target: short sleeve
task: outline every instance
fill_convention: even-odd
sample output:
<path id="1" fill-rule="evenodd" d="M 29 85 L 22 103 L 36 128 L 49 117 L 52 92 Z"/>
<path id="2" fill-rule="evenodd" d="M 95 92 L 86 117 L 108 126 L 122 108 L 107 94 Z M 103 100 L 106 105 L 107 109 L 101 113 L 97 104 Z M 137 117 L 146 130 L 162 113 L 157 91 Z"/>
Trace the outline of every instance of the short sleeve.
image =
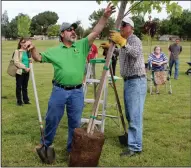
<path id="1" fill-rule="evenodd" d="M 182 52 L 182 46 L 180 46 L 180 52 Z"/>
<path id="2" fill-rule="evenodd" d="M 40 54 L 42 57 L 42 58 L 41 62 L 43 63 L 47 62 L 45 63 L 51 63 L 52 62 L 51 57 L 51 53 L 49 49 L 45 51 L 40 53 Z"/>
<path id="3" fill-rule="evenodd" d="M 171 44 L 168 49 L 169 49 L 170 52 L 171 50 Z"/>
<path id="4" fill-rule="evenodd" d="M 149 55 L 148 59 L 148 63 L 151 63 L 153 60 L 152 54 L 150 55 Z"/>
<path id="5" fill-rule="evenodd" d="M 163 54 L 163 61 L 167 61 L 168 60 L 165 54 Z"/>
<path id="6" fill-rule="evenodd" d="M 89 53 L 91 46 L 90 47 L 89 43 L 87 36 L 86 38 L 81 39 L 81 43 L 83 48 L 83 51 L 85 55 L 85 57 L 87 57 Z"/>

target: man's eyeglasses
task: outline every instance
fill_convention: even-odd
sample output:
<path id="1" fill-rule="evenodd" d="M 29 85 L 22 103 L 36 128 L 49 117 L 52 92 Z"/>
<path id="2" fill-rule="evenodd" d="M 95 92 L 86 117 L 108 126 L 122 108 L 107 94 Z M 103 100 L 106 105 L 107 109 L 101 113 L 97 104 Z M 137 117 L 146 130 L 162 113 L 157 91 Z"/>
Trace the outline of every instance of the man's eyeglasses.
<path id="1" fill-rule="evenodd" d="M 65 30 L 69 32 L 70 32 L 74 31 L 75 33 L 75 29 L 71 27 Z"/>

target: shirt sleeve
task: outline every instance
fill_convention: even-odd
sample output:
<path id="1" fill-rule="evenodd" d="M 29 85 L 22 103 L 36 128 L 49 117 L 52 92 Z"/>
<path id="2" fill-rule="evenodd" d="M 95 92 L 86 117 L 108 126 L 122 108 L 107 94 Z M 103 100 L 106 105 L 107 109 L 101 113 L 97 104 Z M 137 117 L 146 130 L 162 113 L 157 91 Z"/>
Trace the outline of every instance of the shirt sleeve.
<path id="1" fill-rule="evenodd" d="M 21 69 L 25 69 L 26 67 L 22 62 L 21 58 L 21 54 L 24 53 L 18 50 L 15 50 L 13 58 L 14 62 L 14 63 L 17 67 Z"/>
<path id="2" fill-rule="evenodd" d="M 164 53 L 163 56 L 163 61 L 168 61 L 168 59 Z"/>
<path id="3" fill-rule="evenodd" d="M 89 53 L 91 46 L 89 44 L 88 37 L 81 39 L 82 46 L 83 48 L 84 56 L 87 57 Z"/>
<path id="4" fill-rule="evenodd" d="M 171 44 L 168 49 L 169 49 L 170 52 L 171 50 Z"/>
<path id="5" fill-rule="evenodd" d="M 182 46 L 180 46 L 180 54 L 182 51 Z"/>
<path id="6" fill-rule="evenodd" d="M 153 59 L 152 56 L 152 55 L 153 54 L 149 55 L 148 60 L 149 65 L 152 61 Z"/>
<path id="7" fill-rule="evenodd" d="M 44 63 L 52 63 L 51 56 L 52 55 L 50 50 L 49 49 L 45 51 L 40 53 L 40 54 L 42 57 L 42 58 L 41 62 Z"/>

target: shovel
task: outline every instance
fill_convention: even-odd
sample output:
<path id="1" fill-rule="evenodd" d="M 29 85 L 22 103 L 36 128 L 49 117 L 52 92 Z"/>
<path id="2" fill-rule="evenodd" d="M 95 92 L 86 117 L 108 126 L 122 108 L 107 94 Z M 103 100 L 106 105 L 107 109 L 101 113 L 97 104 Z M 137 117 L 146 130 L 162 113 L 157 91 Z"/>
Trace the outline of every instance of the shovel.
<path id="1" fill-rule="evenodd" d="M 36 148 L 37 153 L 43 163 L 50 164 L 52 164 L 55 160 L 55 152 L 53 147 L 47 147 L 45 146 L 44 131 L 43 127 L 41 114 L 40 111 L 39 103 L 37 93 L 35 81 L 33 67 L 31 55 L 31 53 L 29 57 L 30 63 L 30 67 L 32 82 L 35 98 L 36 104 L 38 115 L 38 117 L 40 125 L 40 130 L 42 141 L 43 142 L 42 147 L 38 148 Z"/>
<path id="2" fill-rule="evenodd" d="M 128 145 L 127 141 L 128 143 L 128 136 L 126 128 L 126 126 L 123 115 L 121 106 L 119 98 L 116 87 L 115 83 L 112 69 L 111 65 L 109 66 L 112 82 L 113 86 L 116 99 L 117 103 L 120 116 L 123 128 L 125 133 L 123 133 L 125 134 L 118 137 L 119 139 L 120 144 L 123 145 L 127 146 Z"/>

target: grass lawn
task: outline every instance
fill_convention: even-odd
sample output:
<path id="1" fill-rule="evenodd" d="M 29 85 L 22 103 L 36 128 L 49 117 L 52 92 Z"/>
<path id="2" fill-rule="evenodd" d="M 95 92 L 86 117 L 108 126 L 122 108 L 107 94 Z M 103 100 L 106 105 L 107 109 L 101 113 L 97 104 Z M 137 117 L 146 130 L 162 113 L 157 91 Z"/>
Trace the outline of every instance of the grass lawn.
<path id="1" fill-rule="evenodd" d="M 183 51 L 180 56 L 180 75 L 178 80 L 171 79 L 173 94 L 169 95 L 165 90 L 165 86 L 161 86 L 161 95 L 153 95 L 147 94 L 144 112 L 143 145 L 143 154 L 130 158 L 120 158 L 119 154 L 123 151 L 124 147 L 119 144 L 118 136 L 122 134 L 122 127 L 117 126 L 111 119 L 107 118 L 105 128 L 105 141 L 102 153 L 99 162 L 99 166 L 109 167 L 120 166 L 191 166 L 191 159 L 190 152 L 191 146 L 190 117 L 190 77 L 185 75 L 185 71 L 189 68 L 186 62 L 191 60 L 190 43 L 182 41 Z M 29 80 L 29 85 L 28 90 L 32 105 L 25 105 L 21 107 L 16 106 L 15 87 L 15 78 L 10 77 L 6 72 L 9 61 L 14 50 L 17 46 L 17 41 L 3 41 L 2 46 L 2 140 L 2 166 L 16 167 L 36 167 L 45 166 L 40 161 L 37 155 L 34 151 L 34 147 L 39 143 L 40 134 L 37 113 L 31 80 Z M 44 119 L 46 113 L 48 100 L 50 95 L 52 86 L 51 82 L 53 74 L 53 70 L 52 65 L 46 64 L 34 63 L 34 70 L 41 112 Z M 58 128 L 54 143 L 56 154 L 56 162 L 53 166 L 67 166 L 67 162 L 65 159 L 65 152 L 67 136 L 67 115 L 65 114 Z M 117 115 L 117 111 L 112 106 L 115 102 L 114 92 L 109 86 L 108 107 L 107 114 Z M 33 41 L 39 51 L 43 51 L 47 48 L 57 45 L 58 41 Z M 123 104 L 123 80 L 116 82 L 122 106 Z M 151 47 L 147 45 L 147 42 L 143 42 L 145 60 L 146 62 Z M 167 55 L 167 42 L 153 42 L 152 46 L 159 44 Z M 91 112 L 91 105 L 87 105 L 84 109 L 83 116 L 89 116 Z M 101 76 L 102 66 L 98 65 L 96 70 L 97 74 Z M 119 62 L 117 65 L 117 76 L 120 76 L 119 71 Z M 102 49 L 99 49 L 99 57 L 102 57 Z M 91 88 L 88 96 L 93 96 Z M 97 47 L 102 41 L 96 41 Z"/>

